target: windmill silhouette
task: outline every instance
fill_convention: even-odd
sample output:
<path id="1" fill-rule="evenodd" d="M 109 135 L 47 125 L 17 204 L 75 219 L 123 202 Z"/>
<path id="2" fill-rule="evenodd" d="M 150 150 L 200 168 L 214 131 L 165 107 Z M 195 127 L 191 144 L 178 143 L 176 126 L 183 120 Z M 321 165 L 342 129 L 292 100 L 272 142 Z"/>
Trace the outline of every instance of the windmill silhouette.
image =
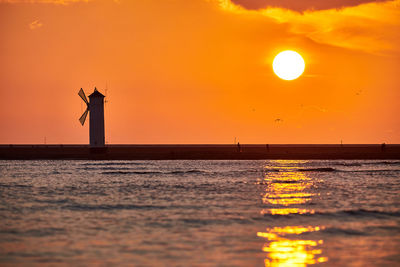
<path id="1" fill-rule="evenodd" d="M 86 120 L 88 114 L 90 111 L 89 123 L 90 147 L 105 147 L 105 139 L 104 116 L 104 95 L 102 94 L 95 88 L 93 93 L 89 95 L 89 102 L 82 88 L 78 91 L 78 94 L 87 105 L 86 109 L 79 119 L 79 120 L 83 127 Z"/>

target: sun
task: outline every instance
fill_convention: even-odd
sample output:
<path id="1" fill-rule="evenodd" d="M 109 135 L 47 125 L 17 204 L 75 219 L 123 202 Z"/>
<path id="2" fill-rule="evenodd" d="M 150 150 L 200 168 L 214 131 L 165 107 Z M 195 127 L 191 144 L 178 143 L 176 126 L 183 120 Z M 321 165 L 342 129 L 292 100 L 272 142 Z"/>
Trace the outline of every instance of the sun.
<path id="1" fill-rule="evenodd" d="M 305 67 L 305 62 L 301 55 L 295 51 L 289 50 L 280 52 L 274 59 L 273 62 L 273 70 L 276 75 L 280 78 L 284 80 L 292 80 L 296 79 L 301 76 L 304 71 Z"/>

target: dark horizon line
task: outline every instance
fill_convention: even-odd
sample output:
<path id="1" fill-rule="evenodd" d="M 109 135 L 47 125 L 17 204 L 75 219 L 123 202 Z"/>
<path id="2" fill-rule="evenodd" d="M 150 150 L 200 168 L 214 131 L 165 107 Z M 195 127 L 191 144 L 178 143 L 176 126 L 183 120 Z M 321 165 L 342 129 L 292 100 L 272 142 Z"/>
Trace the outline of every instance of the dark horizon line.
<path id="1" fill-rule="evenodd" d="M 238 144 L 248 146 L 263 146 L 267 145 L 278 146 L 373 146 L 377 145 L 380 146 L 385 145 L 396 146 L 400 145 L 400 143 L 389 143 L 385 142 L 379 143 L 243 143 L 240 142 L 236 143 L 129 143 L 106 143 L 105 146 L 167 146 L 237 146 Z M 0 143 L 0 146 L 91 146 L 87 143 L 51 143 L 42 144 L 44 143 Z"/>
<path id="2" fill-rule="evenodd" d="M 169 144 L 159 145 L 161 144 L 117 145 L 107 145 L 103 147 L 92 147 L 88 144 L 82 145 L 53 145 L 42 144 L 38 145 L 0 145 L 0 159 L 104 159 L 137 160 L 169 160 L 174 159 L 191 160 L 210 160 L 217 159 L 221 160 L 246 159 L 248 160 L 253 159 L 400 159 L 400 144 L 291 144 L 202 144 L 183 144 L 179 145 Z"/>

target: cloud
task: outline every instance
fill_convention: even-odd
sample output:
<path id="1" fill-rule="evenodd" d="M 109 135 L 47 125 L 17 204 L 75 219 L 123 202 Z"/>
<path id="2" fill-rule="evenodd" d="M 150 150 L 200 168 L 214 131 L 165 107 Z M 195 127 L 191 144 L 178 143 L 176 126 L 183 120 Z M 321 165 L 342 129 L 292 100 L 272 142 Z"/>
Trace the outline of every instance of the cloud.
<path id="1" fill-rule="evenodd" d="M 260 16 L 265 16 L 274 19 L 279 23 L 288 25 L 290 32 L 299 35 L 304 36 L 318 43 L 357 50 L 377 54 L 384 54 L 399 50 L 398 44 L 400 40 L 400 0 L 367 3 L 356 6 L 337 9 L 315 10 L 309 10 L 302 13 L 285 8 L 267 8 L 255 10 L 249 10 L 233 2 L 239 0 L 219 0 L 219 6 L 226 11 L 243 15 Z"/>
<path id="2" fill-rule="evenodd" d="M 37 20 L 33 21 L 33 22 L 29 24 L 29 28 L 32 30 L 34 30 L 43 26 L 43 23 L 42 23 Z"/>
<path id="3" fill-rule="evenodd" d="M 82 2 L 89 2 L 93 0 L 0 0 L 0 3 L 31 3 L 52 4 L 57 4 L 66 5 L 71 3 Z"/>
<path id="4" fill-rule="evenodd" d="M 308 10 L 316 10 L 335 9 L 347 7 L 355 6 L 366 3 L 375 2 L 383 2 L 389 0 L 321 0 L 273 0 L 232 0 L 233 3 L 239 5 L 248 10 L 253 10 L 264 9 L 268 7 L 279 8 L 283 8 L 301 12 Z"/>
<path id="5" fill-rule="evenodd" d="M 296 0 L 203 0 L 207 2 L 216 3 L 225 11 L 231 12 L 245 16 L 262 17 L 267 17 L 280 24 L 286 25 L 290 33 L 305 37 L 317 43 L 367 52 L 375 54 L 386 54 L 399 51 L 400 33 L 400 0 L 387 1 L 383 0 L 306 0 L 302 1 Z M 94 2 L 100 0 L 0 0 L 0 3 L 48 3 L 64 5 L 81 2 Z M 106 0 L 103 2 L 119 3 L 119 0 Z M 168 1 L 161 1 L 158 5 L 168 3 Z M 39 28 L 40 24 L 29 26 Z M 128 4 L 132 1 L 120 1 Z"/>
<path id="6" fill-rule="evenodd" d="M 326 108 L 320 107 L 316 105 L 310 105 L 306 106 L 302 105 L 301 106 L 300 105 L 301 109 L 306 110 L 315 110 L 323 113 L 327 112 L 327 109 Z"/>

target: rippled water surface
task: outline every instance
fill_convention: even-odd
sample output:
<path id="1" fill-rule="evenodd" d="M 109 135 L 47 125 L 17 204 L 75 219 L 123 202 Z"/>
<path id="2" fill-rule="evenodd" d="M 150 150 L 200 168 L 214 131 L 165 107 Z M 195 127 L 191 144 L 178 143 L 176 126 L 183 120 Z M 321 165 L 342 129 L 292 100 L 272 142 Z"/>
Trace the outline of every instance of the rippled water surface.
<path id="1" fill-rule="evenodd" d="M 0 161 L 0 266 L 104 265 L 163 266 L 304 266 L 310 265 L 341 266 L 400 266 L 400 161 L 287 161 Z"/>

